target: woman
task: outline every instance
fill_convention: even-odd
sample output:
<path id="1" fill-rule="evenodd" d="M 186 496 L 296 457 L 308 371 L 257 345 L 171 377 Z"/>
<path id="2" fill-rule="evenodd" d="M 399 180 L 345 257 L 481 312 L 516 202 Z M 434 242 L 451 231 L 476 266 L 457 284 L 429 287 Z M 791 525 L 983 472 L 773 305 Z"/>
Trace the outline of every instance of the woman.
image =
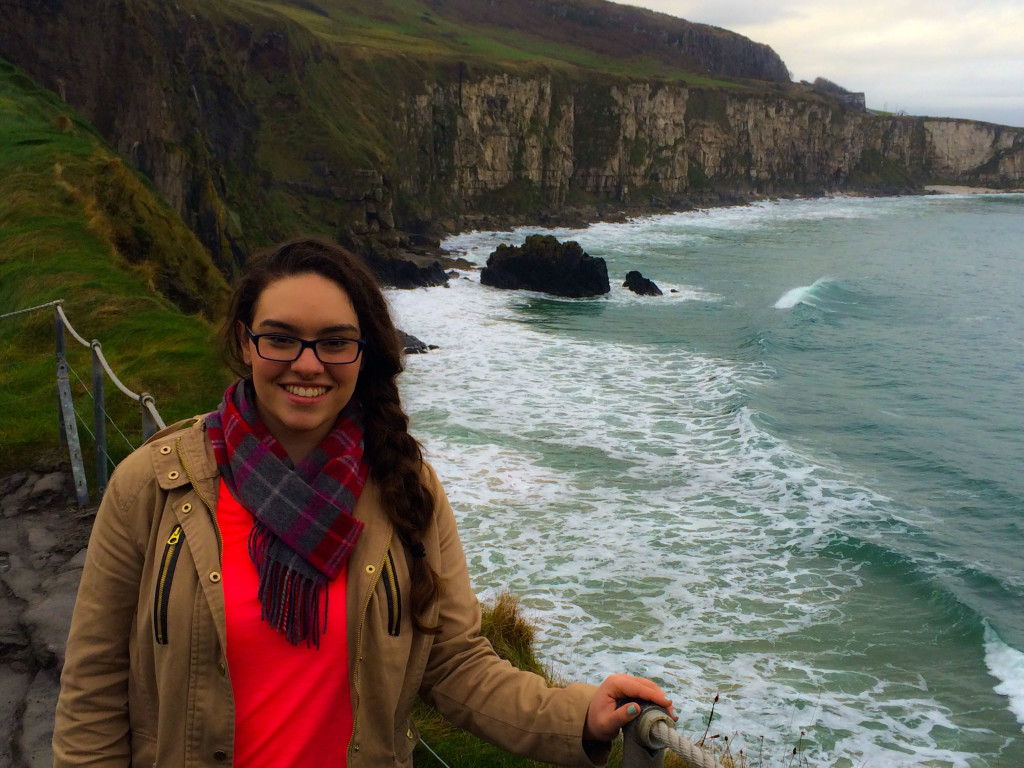
<path id="1" fill-rule="evenodd" d="M 287 243 L 253 264 L 236 288 L 223 332 L 229 359 L 243 377 L 229 388 L 218 411 L 166 429 L 122 462 L 112 477 L 94 523 L 69 637 L 54 735 L 55 765 L 409 766 L 417 735 L 410 713 L 417 693 L 455 723 L 512 752 L 567 765 L 602 763 L 619 728 L 638 713 L 635 705 L 616 702 L 633 696 L 672 706 L 654 682 L 615 674 L 596 687 L 576 683 L 560 690 L 498 658 L 479 633 L 480 616 L 452 512 L 436 476 L 409 434 L 396 383 L 404 361 L 384 297 L 362 263 L 339 247 L 310 239 Z"/>

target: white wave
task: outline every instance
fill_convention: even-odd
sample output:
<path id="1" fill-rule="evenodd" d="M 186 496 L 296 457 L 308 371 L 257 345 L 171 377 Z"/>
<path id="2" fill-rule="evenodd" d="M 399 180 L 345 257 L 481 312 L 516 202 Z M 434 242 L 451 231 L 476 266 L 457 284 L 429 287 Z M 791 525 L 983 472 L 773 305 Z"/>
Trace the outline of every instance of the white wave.
<path id="1" fill-rule="evenodd" d="M 833 282 L 830 278 L 823 277 L 816 280 L 813 284 L 806 286 L 799 286 L 788 291 L 779 298 L 773 306 L 775 309 L 790 309 L 802 303 L 817 306 L 813 300 L 817 298 L 816 293 L 820 288 Z"/>
<path id="2" fill-rule="evenodd" d="M 985 624 L 985 661 L 992 675 L 1001 681 L 994 689 L 998 693 L 1009 698 L 1009 708 L 1022 726 L 1024 726 L 1024 654 L 1005 644 L 991 627 Z"/>

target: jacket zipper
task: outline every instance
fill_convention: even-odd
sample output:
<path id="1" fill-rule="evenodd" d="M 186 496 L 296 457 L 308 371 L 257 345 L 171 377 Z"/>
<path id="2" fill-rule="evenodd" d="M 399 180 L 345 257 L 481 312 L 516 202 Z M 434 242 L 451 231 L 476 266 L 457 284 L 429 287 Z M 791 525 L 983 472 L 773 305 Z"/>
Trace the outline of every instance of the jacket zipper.
<path id="1" fill-rule="evenodd" d="M 384 568 L 384 586 L 387 600 L 388 616 L 388 635 L 394 637 L 398 637 L 400 633 L 401 621 L 401 597 L 391 548 L 388 548 L 383 564 Z"/>
<path id="2" fill-rule="evenodd" d="M 156 590 L 156 597 L 154 607 L 154 625 L 157 645 L 168 645 L 167 627 L 168 623 L 168 605 L 175 566 L 181 550 L 184 536 L 181 524 L 175 526 L 166 543 Z"/>
<path id="3" fill-rule="evenodd" d="M 361 659 L 363 629 L 365 624 L 365 620 L 370 601 L 380 579 L 382 568 L 378 568 L 375 572 L 375 576 L 366 595 L 363 606 L 357 630 L 357 638 L 355 659 L 350 659 L 350 665 L 352 669 L 355 693 L 355 700 L 352 704 L 352 732 L 349 742 L 349 749 L 352 751 L 357 728 L 360 701 L 359 666 Z M 393 533 L 389 532 L 385 553 L 389 552 Z"/>

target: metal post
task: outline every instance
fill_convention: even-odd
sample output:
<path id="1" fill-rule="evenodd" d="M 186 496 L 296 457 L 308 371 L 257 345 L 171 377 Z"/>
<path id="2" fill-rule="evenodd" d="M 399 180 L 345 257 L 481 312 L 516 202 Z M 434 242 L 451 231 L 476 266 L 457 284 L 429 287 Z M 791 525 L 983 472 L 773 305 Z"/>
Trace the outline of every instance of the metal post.
<path id="1" fill-rule="evenodd" d="M 139 397 L 143 434 L 143 441 L 147 440 L 158 431 L 158 426 L 150 409 L 153 405 L 154 399 L 149 393 L 143 392 Z"/>
<path id="2" fill-rule="evenodd" d="M 91 344 L 92 374 L 92 382 L 94 409 L 94 432 L 96 447 L 96 470 L 97 498 L 101 500 L 107 484 L 106 422 L 104 390 L 104 371 L 99 355 L 102 346 L 98 340 L 93 340 Z"/>
<path id="3" fill-rule="evenodd" d="M 77 429 L 77 425 L 68 378 L 68 365 L 62 356 L 58 361 L 57 367 L 58 389 L 65 435 L 75 484 L 77 501 L 80 507 L 88 506 L 89 498 L 84 466 Z"/>
<path id="4" fill-rule="evenodd" d="M 54 312 L 55 324 L 55 339 L 56 357 L 58 365 L 61 361 L 66 359 L 64 324 L 59 313 L 59 303 L 55 308 Z M 61 406 L 59 392 L 58 395 L 58 430 L 60 445 L 67 446 L 67 441 L 65 431 L 65 425 Z"/>
<path id="5" fill-rule="evenodd" d="M 622 768 L 664 768 L 665 745 L 659 743 L 650 735 L 651 727 L 660 720 L 664 720 L 674 727 L 673 722 L 665 710 L 648 701 L 632 699 L 641 709 L 641 715 L 623 727 L 623 753 Z"/>

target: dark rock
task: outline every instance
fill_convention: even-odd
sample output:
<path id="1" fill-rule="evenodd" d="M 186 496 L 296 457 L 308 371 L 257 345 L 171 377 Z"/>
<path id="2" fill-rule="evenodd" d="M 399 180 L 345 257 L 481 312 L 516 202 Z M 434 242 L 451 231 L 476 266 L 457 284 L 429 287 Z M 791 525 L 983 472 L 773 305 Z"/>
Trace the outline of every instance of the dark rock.
<path id="1" fill-rule="evenodd" d="M 663 293 L 656 283 L 642 275 L 639 271 L 633 270 L 626 274 L 623 286 L 628 288 L 636 294 L 646 296 L 661 296 Z"/>
<path id="2" fill-rule="evenodd" d="M 401 258 L 381 257 L 374 255 L 368 257 L 363 253 L 363 258 L 382 285 L 400 288 L 412 288 L 447 285 L 447 275 L 439 263 L 435 261 L 423 266 L 417 264 L 413 261 Z"/>
<path id="3" fill-rule="evenodd" d="M 426 354 L 429 349 L 435 349 L 438 347 L 431 345 L 429 348 L 428 345 L 417 338 L 398 329 L 399 338 L 403 346 L 403 352 L 406 354 Z"/>
<path id="4" fill-rule="evenodd" d="M 534 290 L 567 297 L 583 297 L 601 295 L 609 292 L 610 288 L 606 264 L 603 259 L 590 257 L 575 240 L 561 243 L 551 235 L 530 235 L 521 247 L 501 245 L 490 256 L 481 274 L 481 284 L 497 288 Z"/>
<path id="5" fill-rule="evenodd" d="M 381 285 L 398 288 L 414 288 L 447 285 L 447 276 L 442 265 L 447 252 L 439 249 L 432 252 L 422 249 L 415 252 L 399 249 L 403 236 L 396 230 L 389 229 L 377 234 L 361 235 L 350 229 L 344 229 L 336 235 L 339 244 L 358 255 L 374 274 Z"/>

